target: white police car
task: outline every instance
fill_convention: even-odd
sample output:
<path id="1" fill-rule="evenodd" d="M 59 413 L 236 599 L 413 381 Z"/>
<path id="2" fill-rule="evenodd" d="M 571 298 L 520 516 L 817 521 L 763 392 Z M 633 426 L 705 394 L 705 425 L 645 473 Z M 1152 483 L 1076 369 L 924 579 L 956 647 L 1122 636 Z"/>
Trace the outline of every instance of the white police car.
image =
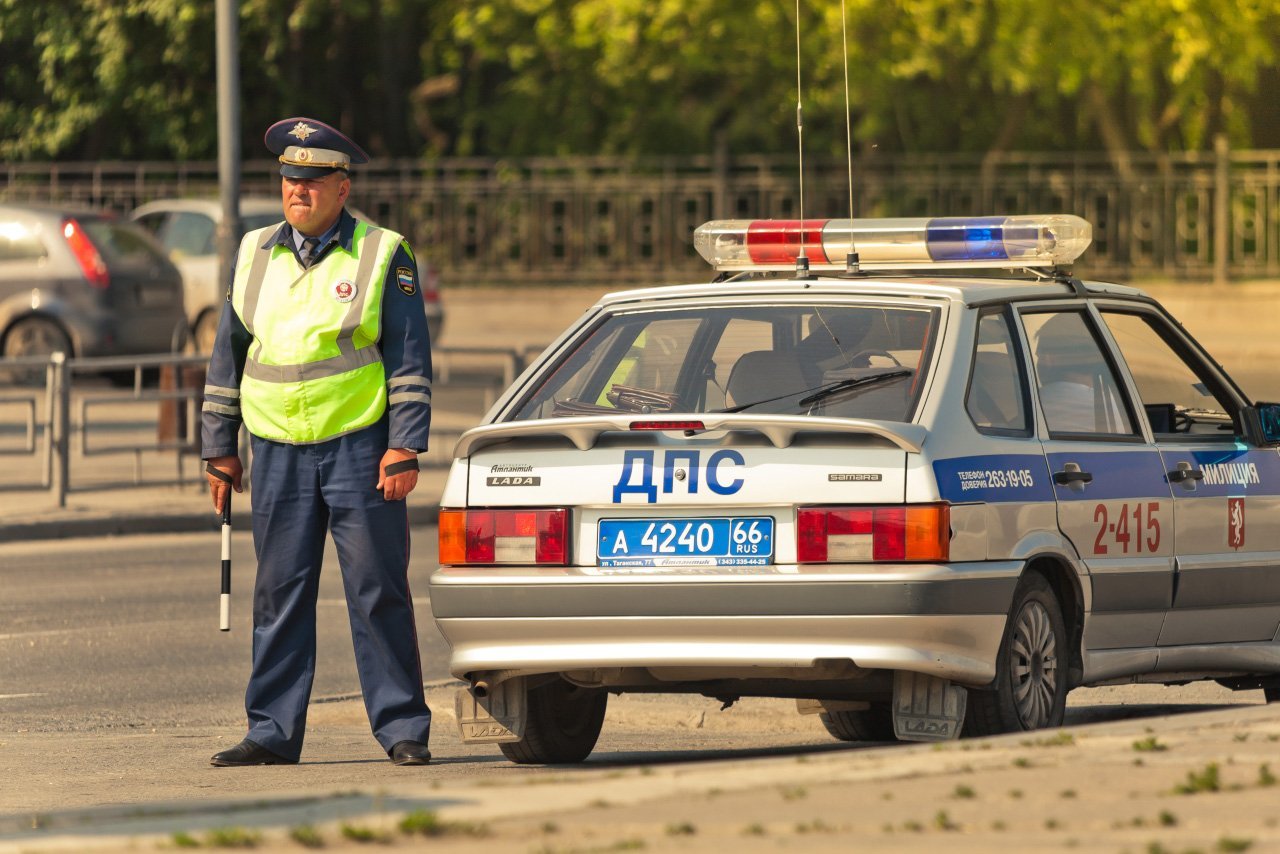
<path id="1" fill-rule="evenodd" d="M 742 696 L 793 697 L 841 740 L 936 739 L 1058 725 L 1071 688 L 1122 681 L 1179 682 L 1206 678 L 1280 697 L 1280 405 L 1253 403 L 1155 301 L 1131 287 L 1079 281 L 1063 271 L 1090 243 L 1090 225 L 1075 216 L 707 223 L 694 236 L 699 252 L 723 274 L 717 282 L 607 295 L 546 351 L 460 442 L 440 506 L 440 569 L 430 577 L 433 616 L 451 648 L 450 672 L 470 683 L 457 700 L 464 741 L 496 743 L 515 762 L 580 762 L 595 746 L 609 692 L 684 692 L 730 701 Z"/>

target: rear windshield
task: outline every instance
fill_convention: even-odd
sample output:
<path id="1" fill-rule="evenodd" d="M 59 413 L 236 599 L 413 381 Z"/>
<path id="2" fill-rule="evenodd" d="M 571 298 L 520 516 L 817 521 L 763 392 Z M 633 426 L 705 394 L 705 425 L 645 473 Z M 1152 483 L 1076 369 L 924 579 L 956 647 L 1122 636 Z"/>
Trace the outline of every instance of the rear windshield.
<path id="1" fill-rule="evenodd" d="M 108 265 L 119 264 L 136 264 L 151 265 L 157 262 L 168 263 L 163 251 L 146 233 L 136 226 L 96 219 L 85 218 L 78 220 Z"/>
<path id="2" fill-rule="evenodd" d="M 909 422 L 914 411 L 937 326 L 937 309 L 911 306 L 779 305 L 771 306 L 723 306 L 610 315 L 584 336 L 520 403 L 512 420 L 595 414 L 683 412 L 694 413 L 732 412 L 831 416 Z"/>

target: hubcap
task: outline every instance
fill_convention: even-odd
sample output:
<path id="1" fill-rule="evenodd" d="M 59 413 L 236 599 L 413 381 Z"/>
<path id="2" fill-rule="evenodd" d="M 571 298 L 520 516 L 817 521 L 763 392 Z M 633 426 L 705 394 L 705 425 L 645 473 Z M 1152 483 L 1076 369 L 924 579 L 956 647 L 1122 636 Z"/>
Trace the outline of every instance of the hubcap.
<path id="1" fill-rule="evenodd" d="M 1026 729 L 1043 728 L 1048 722 L 1058 694 L 1056 639 L 1047 609 L 1040 602 L 1032 601 L 1026 603 L 1019 613 L 1010 643 L 1010 659 L 1013 695 L 1019 716 Z"/>

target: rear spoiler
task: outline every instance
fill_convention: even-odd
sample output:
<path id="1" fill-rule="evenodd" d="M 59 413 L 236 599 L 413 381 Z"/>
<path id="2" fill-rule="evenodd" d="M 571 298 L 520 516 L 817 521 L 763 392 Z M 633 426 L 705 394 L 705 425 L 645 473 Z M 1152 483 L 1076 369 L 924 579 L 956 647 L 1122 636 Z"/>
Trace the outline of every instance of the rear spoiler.
<path id="1" fill-rule="evenodd" d="M 703 429 L 690 431 L 678 428 L 670 431 L 689 434 L 728 431 L 761 433 L 777 448 L 787 448 L 799 433 L 837 433 L 871 435 L 886 439 L 908 453 L 919 453 L 928 435 L 927 429 L 919 425 L 873 420 L 783 415 L 757 415 L 742 413 L 681 414 L 668 412 L 657 414 L 598 415 L 542 419 L 486 425 L 470 429 L 461 436 L 455 448 L 455 458 L 467 457 L 483 448 L 517 438 L 560 436 L 568 439 L 580 450 L 588 450 L 595 445 L 601 435 L 607 432 L 630 432 L 634 429 L 652 430 L 654 428 L 632 428 L 635 423 L 672 422 L 699 422 Z"/>

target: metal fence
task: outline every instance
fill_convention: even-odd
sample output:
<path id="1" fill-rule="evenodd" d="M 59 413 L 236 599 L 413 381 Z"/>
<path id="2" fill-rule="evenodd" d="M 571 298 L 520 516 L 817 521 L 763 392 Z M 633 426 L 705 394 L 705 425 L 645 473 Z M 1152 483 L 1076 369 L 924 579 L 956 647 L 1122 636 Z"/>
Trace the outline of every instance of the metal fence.
<path id="1" fill-rule="evenodd" d="M 8 459 L 0 491 L 47 490 L 60 508 L 66 506 L 67 494 L 104 489 L 176 485 L 199 481 L 200 420 L 207 356 L 168 354 L 70 359 L 58 352 L 50 356 L 0 360 L 0 456 Z M 431 449 L 419 457 L 425 467 L 447 467 L 457 438 L 491 406 L 499 392 L 512 382 L 535 352 L 531 349 L 491 347 L 441 347 L 432 352 L 437 371 Z M 105 374 L 122 387 L 113 390 L 102 381 Z M 248 465 L 247 447 L 241 451 Z M 251 473 L 246 465 L 246 486 Z"/>
<path id="2" fill-rule="evenodd" d="M 352 202 L 380 222 L 405 234 L 439 267 L 447 284 L 622 283 L 706 278 L 707 270 L 692 249 L 692 229 L 710 218 L 798 217 L 799 182 L 793 157 L 719 155 L 697 157 L 392 160 L 361 168 L 353 184 Z M 998 155 L 860 156 L 853 164 L 856 216 L 920 216 L 1060 212 L 1082 215 L 1094 225 L 1094 243 L 1076 269 L 1085 276 L 1205 279 L 1280 277 L 1280 151 L 1230 151 L 1221 140 L 1214 152 L 1128 155 L 1008 153 Z M 216 163 L 0 164 L 0 200 L 69 201 L 124 211 L 156 198 L 217 194 Z M 841 159 L 809 157 L 806 162 L 806 217 L 847 216 L 850 209 L 846 163 Z M 278 193 L 277 163 L 255 160 L 244 165 L 245 193 Z"/>

